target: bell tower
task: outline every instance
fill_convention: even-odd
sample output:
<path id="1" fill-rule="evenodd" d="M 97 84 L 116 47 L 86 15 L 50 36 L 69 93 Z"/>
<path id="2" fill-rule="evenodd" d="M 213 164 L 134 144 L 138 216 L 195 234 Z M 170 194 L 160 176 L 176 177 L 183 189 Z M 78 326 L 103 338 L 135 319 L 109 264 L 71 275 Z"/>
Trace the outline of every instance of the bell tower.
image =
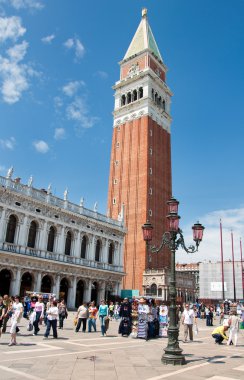
<path id="1" fill-rule="evenodd" d="M 170 266 L 169 254 L 167 250 L 156 256 L 152 256 L 146 252 L 146 248 L 142 233 L 142 226 L 148 219 L 154 226 L 152 243 L 158 245 L 162 235 L 166 230 L 166 218 L 167 208 L 166 202 L 171 196 L 171 153 L 170 130 L 171 121 L 170 110 L 170 105 L 172 93 L 166 83 L 166 75 L 167 69 L 164 63 L 148 22 L 147 10 L 143 8 L 141 21 L 125 55 L 120 64 L 120 80 L 114 84 L 115 99 L 113 131 L 108 198 L 108 217 L 118 218 L 122 208 L 124 208 L 124 218 L 127 229 L 124 248 L 124 261 L 126 274 L 123 285 L 123 289 L 139 289 L 142 294 L 143 271 L 147 269 L 161 269 Z"/>

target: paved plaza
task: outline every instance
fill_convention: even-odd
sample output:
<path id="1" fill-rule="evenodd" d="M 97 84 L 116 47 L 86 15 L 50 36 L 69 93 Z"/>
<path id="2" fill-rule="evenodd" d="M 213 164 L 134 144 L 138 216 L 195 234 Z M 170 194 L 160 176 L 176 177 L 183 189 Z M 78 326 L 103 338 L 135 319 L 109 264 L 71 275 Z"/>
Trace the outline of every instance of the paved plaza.
<path id="1" fill-rule="evenodd" d="M 43 340 L 44 326 L 41 326 L 40 335 L 34 336 L 26 330 L 26 320 L 22 319 L 20 326 L 20 333 L 17 338 L 18 345 L 9 347 L 9 333 L 3 334 L 0 340 L 0 380 L 7 380 L 24 379 L 37 380 L 45 379 L 50 380 L 93 380 L 137 380 L 157 380 L 170 378 L 175 379 L 202 379 L 221 380 L 244 379 L 244 330 L 240 330 L 238 346 L 216 345 L 211 335 L 213 327 L 205 327 L 205 321 L 199 321 L 199 334 L 194 337 L 194 342 L 182 343 L 182 327 L 180 333 L 180 345 L 183 349 L 188 364 L 182 366 L 166 366 L 161 364 L 161 356 L 167 341 L 166 337 L 147 341 L 117 336 L 118 322 L 111 321 L 107 337 L 100 337 L 100 331 L 93 333 L 75 333 L 73 324 L 74 314 L 70 313 L 68 318 L 65 322 L 64 330 L 59 330 L 59 339 L 50 338 Z"/>

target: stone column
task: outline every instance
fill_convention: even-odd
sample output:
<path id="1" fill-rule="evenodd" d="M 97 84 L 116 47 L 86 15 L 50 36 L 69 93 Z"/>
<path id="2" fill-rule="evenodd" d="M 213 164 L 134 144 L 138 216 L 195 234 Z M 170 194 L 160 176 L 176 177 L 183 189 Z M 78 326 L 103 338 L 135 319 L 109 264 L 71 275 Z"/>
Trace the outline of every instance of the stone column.
<path id="1" fill-rule="evenodd" d="M 37 272 L 35 280 L 34 291 L 36 292 L 40 292 L 41 290 L 42 272 L 41 274 L 41 272 Z"/>
<path id="2" fill-rule="evenodd" d="M 120 296 L 121 292 L 121 283 L 119 280 L 116 284 L 116 289 L 115 290 L 116 294 L 114 294 Z"/>
<path id="3" fill-rule="evenodd" d="M 117 261 L 119 266 L 123 267 L 124 263 L 123 262 L 123 243 L 118 243 L 118 247 L 117 254 L 118 258 Z"/>
<path id="4" fill-rule="evenodd" d="M 78 230 L 77 235 L 74 246 L 73 256 L 78 257 L 76 258 L 80 258 L 81 254 L 81 244 L 80 233 Z"/>
<path id="5" fill-rule="evenodd" d="M 101 300 L 105 298 L 105 289 L 106 285 L 105 281 L 99 281 L 98 297 L 98 302 L 99 304 Z"/>
<path id="6" fill-rule="evenodd" d="M 60 286 L 60 275 L 57 275 L 54 281 L 52 292 L 57 295 L 55 296 L 58 298 L 59 298 Z"/>
<path id="7" fill-rule="evenodd" d="M 77 278 L 75 277 L 73 277 L 71 282 L 71 286 L 70 286 L 68 291 L 67 306 L 68 309 L 73 310 L 75 309 L 76 290 L 77 282 Z"/>
<path id="8" fill-rule="evenodd" d="M 85 285 L 84 293 L 83 298 L 85 302 L 87 302 L 91 301 L 91 289 L 92 283 L 91 279 L 87 279 Z"/>
<path id="9" fill-rule="evenodd" d="M 89 244 L 89 248 L 88 257 L 86 257 L 90 260 L 93 260 L 94 262 L 95 258 L 95 235 L 92 235 L 91 239 L 91 243 Z"/>
<path id="10" fill-rule="evenodd" d="M 19 245 L 24 246 L 28 245 L 27 244 L 28 230 L 27 228 L 28 216 L 25 215 L 24 218 L 23 222 L 20 227 L 19 236 Z"/>
<path id="11" fill-rule="evenodd" d="M 4 209 L 2 209 L 1 217 L 0 222 L 0 242 L 3 242 L 5 239 L 4 232 L 5 234 L 5 229 L 4 227 L 6 226 L 4 226 L 6 223 L 5 217 L 6 213 L 6 210 Z"/>
<path id="12" fill-rule="evenodd" d="M 107 264 L 108 264 L 108 249 L 109 243 L 108 239 L 105 239 L 105 242 L 103 242 L 102 256 L 101 261 Z"/>
<path id="13" fill-rule="evenodd" d="M 57 250 L 58 253 L 64 254 L 65 234 L 65 228 L 63 225 L 61 228 L 61 232 L 58 237 Z"/>
<path id="14" fill-rule="evenodd" d="M 44 229 L 40 230 L 39 241 L 39 249 L 44 250 L 48 249 L 47 248 L 47 221 L 45 221 L 43 227 L 43 228 Z"/>
<path id="15" fill-rule="evenodd" d="M 19 267 L 16 272 L 15 277 L 11 282 L 10 293 L 10 295 L 18 295 L 20 291 L 21 274 L 21 270 Z"/>
<path id="16" fill-rule="evenodd" d="M 113 264 L 119 266 L 120 266 L 120 246 L 118 242 L 114 242 L 114 253 Z"/>

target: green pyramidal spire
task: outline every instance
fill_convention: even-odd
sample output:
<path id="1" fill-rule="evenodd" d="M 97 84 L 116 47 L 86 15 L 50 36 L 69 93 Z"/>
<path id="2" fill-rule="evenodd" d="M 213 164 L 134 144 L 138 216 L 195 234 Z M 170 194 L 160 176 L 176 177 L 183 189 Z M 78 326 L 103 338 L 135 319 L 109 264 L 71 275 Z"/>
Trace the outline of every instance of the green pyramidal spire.
<path id="1" fill-rule="evenodd" d="M 130 45 L 124 57 L 124 60 L 126 60 L 134 55 L 139 53 L 145 50 L 145 49 L 149 49 L 159 60 L 163 62 L 163 60 L 160 53 L 148 21 L 147 14 L 147 10 L 143 8 L 142 13 L 142 19 L 139 25 Z"/>

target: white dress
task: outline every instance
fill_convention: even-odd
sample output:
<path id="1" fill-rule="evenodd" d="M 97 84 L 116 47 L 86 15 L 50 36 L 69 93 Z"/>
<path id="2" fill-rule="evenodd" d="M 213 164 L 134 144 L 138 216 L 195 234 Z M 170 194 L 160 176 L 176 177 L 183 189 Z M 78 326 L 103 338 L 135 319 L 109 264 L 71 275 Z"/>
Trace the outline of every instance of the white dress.
<path id="1" fill-rule="evenodd" d="M 149 309 L 148 305 L 140 304 L 138 306 L 138 326 L 137 337 L 140 338 L 147 339 L 148 333 L 148 319 Z"/>
<path id="2" fill-rule="evenodd" d="M 14 302 L 12 307 L 12 311 L 13 313 L 11 319 L 11 323 L 10 334 L 15 334 L 16 332 L 17 323 L 19 323 L 22 316 L 23 307 L 22 303 L 19 302 L 19 303 Z"/>

